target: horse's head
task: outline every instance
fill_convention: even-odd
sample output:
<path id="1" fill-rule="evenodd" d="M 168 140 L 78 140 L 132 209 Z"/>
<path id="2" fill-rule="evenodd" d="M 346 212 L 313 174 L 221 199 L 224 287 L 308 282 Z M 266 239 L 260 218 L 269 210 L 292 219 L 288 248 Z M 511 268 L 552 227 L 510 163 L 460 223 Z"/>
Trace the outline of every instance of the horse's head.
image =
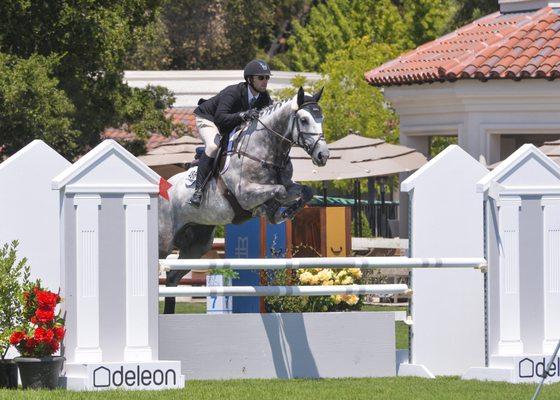
<path id="1" fill-rule="evenodd" d="M 304 94 L 303 88 L 300 87 L 297 95 L 292 100 L 291 107 L 294 112 L 293 121 L 291 125 L 291 140 L 296 144 L 303 148 L 309 155 L 315 165 L 324 166 L 329 158 L 329 151 L 323 133 L 322 127 L 323 115 L 322 110 L 318 103 L 321 97 L 323 89 L 312 96 L 308 96 Z"/>

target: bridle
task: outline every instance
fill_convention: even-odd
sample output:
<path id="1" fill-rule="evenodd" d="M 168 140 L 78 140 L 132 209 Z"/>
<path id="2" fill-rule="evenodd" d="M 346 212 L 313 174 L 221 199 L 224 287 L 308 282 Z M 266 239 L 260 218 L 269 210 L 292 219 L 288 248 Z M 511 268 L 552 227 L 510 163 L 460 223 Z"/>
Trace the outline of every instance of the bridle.
<path id="1" fill-rule="evenodd" d="M 304 149 L 310 156 L 314 151 L 320 140 L 324 140 L 324 135 L 321 131 L 320 135 L 313 132 L 306 132 L 301 130 L 299 119 L 297 117 L 297 112 L 307 106 L 314 105 L 318 106 L 318 103 L 314 101 L 310 101 L 308 102 L 304 102 L 297 110 L 292 117 L 292 123 L 296 123 L 296 128 L 298 133 L 296 142 L 295 143 Z M 317 136 L 317 139 L 313 142 L 312 146 L 308 145 L 303 138 L 303 135 Z M 292 128 L 290 131 L 294 128 L 292 124 Z"/>
<path id="2" fill-rule="evenodd" d="M 297 117 L 297 112 L 308 106 L 313 105 L 318 105 L 318 103 L 314 101 L 309 101 L 302 104 L 298 108 L 290 117 L 288 132 L 292 132 L 295 124 L 297 132 L 296 140 L 286 137 L 272 128 L 266 125 L 260 118 L 256 118 L 257 123 L 262 125 L 266 131 L 279 137 L 283 142 L 287 142 L 289 145 L 282 153 L 282 163 L 279 165 L 259 159 L 243 151 L 237 151 L 238 154 L 245 156 L 256 161 L 260 162 L 263 167 L 278 170 L 276 171 L 283 170 L 289 161 L 289 156 L 290 150 L 293 144 L 299 145 L 301 147 L 310 155 L 313 153 L 320 140 L 324 140 L 324 133 L 316 134 L 313 132 L 306 132 L 301 130 L 299 119 Z M 307 144 L 304 139 L 304 135 L 317 136 L 317 139 L 310 145 Z M 255 131 L 261 130 L 263 129 L 255 129 Z"/>

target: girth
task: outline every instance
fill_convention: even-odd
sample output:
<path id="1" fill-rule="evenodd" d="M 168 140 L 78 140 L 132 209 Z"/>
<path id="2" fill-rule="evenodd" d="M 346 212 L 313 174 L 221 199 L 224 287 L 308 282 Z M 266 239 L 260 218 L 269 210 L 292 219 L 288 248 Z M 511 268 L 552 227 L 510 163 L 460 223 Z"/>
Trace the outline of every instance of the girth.
<path id="1" fill-rule="evenodd" d="M 220 174 L 218 173 L 216 178 L 217 182 L 217 186 L 219 191 L 226 199 L 232 208 L 234 212 L 234 217 L 232 223 L 237 225 L 243 223 L 252 218 L 252 212 L 243 209 L 239 203 L 234 195 L 227 187 Z"/>

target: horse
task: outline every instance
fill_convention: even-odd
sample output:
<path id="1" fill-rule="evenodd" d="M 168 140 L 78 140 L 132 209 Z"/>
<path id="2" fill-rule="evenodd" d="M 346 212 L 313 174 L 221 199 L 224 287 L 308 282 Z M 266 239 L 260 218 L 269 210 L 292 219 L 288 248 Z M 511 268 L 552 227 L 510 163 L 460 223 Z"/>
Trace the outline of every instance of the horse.
<path id="1" fill-rule="evenodd" d="M 198 209 L 187 203 L 194 191 L 194 182 L 189 177 L 189 170 L 170 177 L 169 201 L 159 201 L 159 258 L 165 258 L 177 247 L 180 259 L 198 259 L 210 249 L 213 241 L 215 226 L 239 222 L 244 217 L 264 215 L 270 223 L 279 223 L 294 216 L 312 197 L 313 193 L 310 187 L 292 182 L 293 167 L 289 158 L 290 149 L 294 145 L 302 146 L 316 166 L 324 166 L 329 158 L 329 152 L 322 130 L 323 113 L 318 103 L 322 94 L 322 89 L 310 97 L 300 88 L 297 94 L 291 99 L 276 103 L 261 110 L 257 119 L 248 124 L 230 139 L 228 155 L 224 165 L 206 185 L 203 201 Z M 188 270 L 167 271 L 166 286 L 176 286 Z M 168 296 L 165 300 L 164 314 L 174 313 L 176 299 Z"/>

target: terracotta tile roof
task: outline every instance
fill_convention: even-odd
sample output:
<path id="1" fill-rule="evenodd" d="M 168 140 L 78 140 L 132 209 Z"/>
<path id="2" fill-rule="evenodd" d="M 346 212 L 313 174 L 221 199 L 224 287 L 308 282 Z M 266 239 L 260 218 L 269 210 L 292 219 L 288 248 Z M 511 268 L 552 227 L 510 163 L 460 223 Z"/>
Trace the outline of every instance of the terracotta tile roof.
<path id="1" fill-rule="evenodd" d="M 451 81 L 462 79 L 477 79 L 483 81 L 491 79 L 509 79 L 518 80 L 528 78 L 554 79 L 560 76 L 560 11 L 547 7 L 536 11 L 520 13 L 493 13 L 436 40 L 423 45 L 365 74 L 366 80 L 374 86 L 386 86 L 406 84 Z"/>
<path id="2" fill-rule="evenodd" d="M 194 108 L 188 107 L 181 108 L 171 108 L 166 111 L 166 116 L 172 118 L 175 123 L 182 122 L 187 128 L 187 133 L 195 137 L 198 137 L 195 121 L 195 117 L 193 113 Z M 132 133 L 122 129 L 114 128 L 106 128 L 102 135 L 103 138 L 109 138 L 121 141 L 130 141 L 136 139 L 136 136 Z M 167 137 L 157 133 L 153 133 L 146 141 L 146 149 L 148 152 L 163 144 L 167 143 L 179 137 L 177 134 L 173 133 L 171 136 Z"/>

